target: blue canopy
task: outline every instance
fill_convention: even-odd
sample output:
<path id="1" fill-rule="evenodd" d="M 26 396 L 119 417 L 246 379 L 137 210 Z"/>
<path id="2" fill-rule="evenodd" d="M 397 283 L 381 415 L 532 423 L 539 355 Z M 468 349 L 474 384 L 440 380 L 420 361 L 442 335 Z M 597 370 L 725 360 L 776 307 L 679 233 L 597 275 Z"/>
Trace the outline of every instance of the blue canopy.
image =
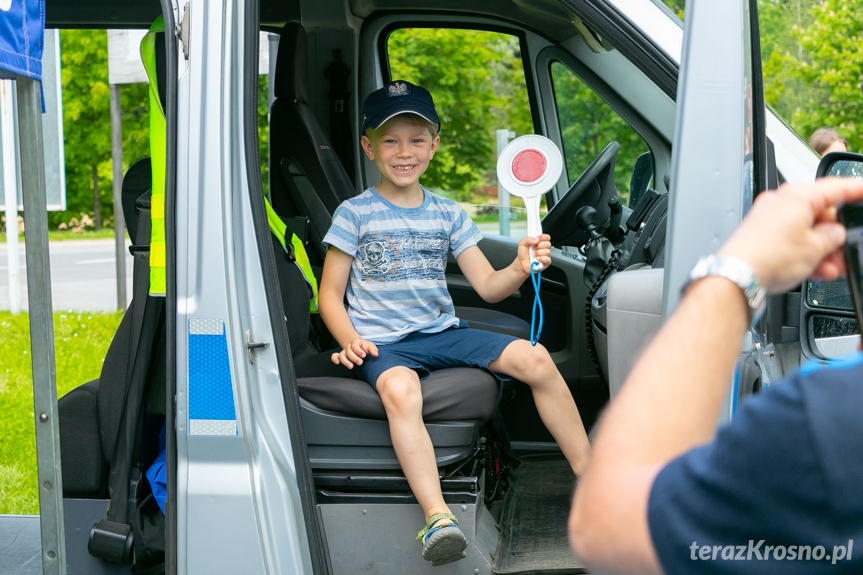
<path id="1" fill-rule="evenodd" d="M 41 81 L 45 19 L 44 0 L 0 0 L 0 69 L 36 79 Z"/>

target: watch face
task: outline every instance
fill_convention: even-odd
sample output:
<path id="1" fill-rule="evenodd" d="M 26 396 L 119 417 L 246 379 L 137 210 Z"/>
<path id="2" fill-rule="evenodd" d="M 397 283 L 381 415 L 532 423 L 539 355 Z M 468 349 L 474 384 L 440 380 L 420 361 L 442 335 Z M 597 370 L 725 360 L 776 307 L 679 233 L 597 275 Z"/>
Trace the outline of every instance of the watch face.
<path id="1" fill-rule="evenodd" d="M 736 258 L 728 258 L 711 255 L 700 259 L 693 268 L 688 281 L 684 288 L 691 282 L 709 276 L 717 276 L 726 278 L 738 286 L 743 292 L 748 304 L 752 321 L 756 321 L 766 306 L 766 292 L 759 284 L 756 276 L 748 264 L 743 260 Z"/>

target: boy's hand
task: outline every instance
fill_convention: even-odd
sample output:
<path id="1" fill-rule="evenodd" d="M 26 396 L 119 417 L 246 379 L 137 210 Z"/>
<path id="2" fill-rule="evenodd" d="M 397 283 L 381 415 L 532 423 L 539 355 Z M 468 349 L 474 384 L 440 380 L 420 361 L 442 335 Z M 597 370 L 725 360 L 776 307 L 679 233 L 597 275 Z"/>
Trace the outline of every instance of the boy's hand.
<path id="1" fill-rule="evenodd" d="M 543 269 L 547 269 L 551 263 L 551 248 L 550 235 L 543 234 L 537 237 L 525 237 L 520 240 L 518 246 L 518 254 L 517 259 L 524 273 L 528 275 L 530 274 L 531 261 L 530 256 L 530 247 L 534 248 L 536 258 L 542 264 Z"/>
<path id="2" fill-rule="evenodd" d="M 378 357 L 378 350 L 375 344 L 367 340 L 360 338 L 356 338 L 347 344 L 340 352 L 336 352 L 331 355 L 332 362 L 337 365 L 342 365 L 348 369 L 352 369 L 356 365 L 361 365 L 365 357 L 370 354 L 374 357 Z"/>

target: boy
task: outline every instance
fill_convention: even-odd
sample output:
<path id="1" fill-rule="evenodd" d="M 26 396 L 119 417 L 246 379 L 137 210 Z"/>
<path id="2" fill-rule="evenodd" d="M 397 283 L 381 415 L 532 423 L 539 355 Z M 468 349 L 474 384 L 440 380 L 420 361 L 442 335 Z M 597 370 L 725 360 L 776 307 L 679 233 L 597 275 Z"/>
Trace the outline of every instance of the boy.
<path id="1" fill-rule="evenodd" d="M 319 307 L 324 322 L 343 350 L 332 355 L 332 361 L 354 371 L 378 391 L 386 411 L 393 445 L 404 474 L 428 521 L 418 537 L 423 543 L 423 558 L 437 565 L 461 559 L 468 542 L 442 497 L 432 443 L 422 421 L 421 379 L 434 369 L 459 366 L 478 367 L 528 383 L 540 415 L 577 475 L 583 471 L 589 452 L 588 440 L 573 398 L 545 348 L 510 336 L 461 327 L 446 287 L 445 270 L 447 254 L 450 249 L 467 279 L 482 298 L 490 303 L 502 300 L 514 292 L 530 274 L 529 247 L 534 247 L 537 259 L 546 267 L 551 263 L 549 235 L 520 240 L 516 261 L 496 272 L 476 245 L 481 236 L 475 225 L 455 202 L 432 194 L 418 183 L 438 148 L 440 123 L 430 92 L 404 81 L 394 81 L 369 95 L 364 104 L 362 149 L 381 171 L 380 183 L 338 207 L 324 242 L 328 247 L 319 294 Z"/>

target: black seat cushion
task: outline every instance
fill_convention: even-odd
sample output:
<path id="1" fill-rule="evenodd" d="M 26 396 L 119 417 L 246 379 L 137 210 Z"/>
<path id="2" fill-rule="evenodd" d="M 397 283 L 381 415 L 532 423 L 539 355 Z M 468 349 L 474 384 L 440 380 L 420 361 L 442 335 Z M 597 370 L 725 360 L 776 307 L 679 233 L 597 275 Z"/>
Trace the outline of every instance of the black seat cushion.
<path id="1" fill-rule="evenodd" d="M 107 464 L 102 454 L 100 438 L 98 410 L 98 400 L 99 380 L 93 380 L 74 389 L 63 396 L 58 402 L 62 474 L 64 496 L 69 497 L 102 498 L 107 497 Z"/>
<path id="2" fill-rule="evenodd" d="M 498 397 L 498 382 L 492 375 L 482 370 L 473 368 L 450 368 L 432 372 L 430 376 L 421 382 L 423 398 L 423 417 L 425 421 L 487 420 L 495 413 Z M 361 380 L 338 377 L 304 377 L 297 380 L 300 396 L 322 409 L 356 417 L 382 420 L 386 419 L 386 413 L 377 392 L 367 383 Z"/>

